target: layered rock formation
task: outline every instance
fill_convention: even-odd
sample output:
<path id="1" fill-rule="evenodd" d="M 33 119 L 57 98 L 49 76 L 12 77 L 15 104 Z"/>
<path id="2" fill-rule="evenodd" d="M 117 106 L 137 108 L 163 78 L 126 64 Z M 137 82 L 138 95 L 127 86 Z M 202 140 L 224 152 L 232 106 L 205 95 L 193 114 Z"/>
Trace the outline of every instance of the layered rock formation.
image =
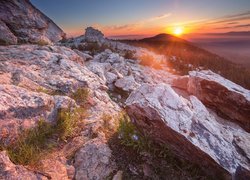
<path id="1" fill-rule="evenodd" d="M 198 98 L 205 104 L 215 110 L 223 116 L 230 120 L 234 121 L 250 133 L 250 91 L 234 83 L 211 71 L 206 71 L 204 70 L 199 72 L 195 71 L 189 72 L 189 76 L 179 77 L 173 81 L 173 86 L 186 90 L 189 93 L 194 95 Z"/>
<path id="2" fill-rule="evenodd" d="M 183 158 L 185 158 L 200 165 L 204 168 L 209 169 L 209 172 L 214 173 L 216 178 L 219 175 L 226 175 L 226 173 L 222 171 L 227 170 L 230 174 L 234 174 L 239 166 L 245 167 L 246 169 L 250 170 L 249 157 L 249 149 L 250 135 L 240 128 L 232 124 L 227 124 L 223 121 L 219 121 L 217 117 L 210 113 L 206 108 L 195 96 L 191 96 L 187 99 L 180 96 L 169 86 L 164 84 L 156 85 L 149 85 L 145 84 L 132 93 L 126 101 L 127 109 L 130 116 L 141 129 L 147 130 L 147 132 L 152 132 L 151 136 L 168 144 L 170 148 Z"/>
<path id="3" fill-rule="evenodd" d="M 1 32 L 0 37 L 0 44 L 6 44 L 29 43 L 38 43 L 43 44 L 47 43 L 56 42 L 60 40 L 65 37 L 65 33 L 50 19 L 40 11 L 31 4 L 29 0 L 0 0 L 0 28 Z"/>

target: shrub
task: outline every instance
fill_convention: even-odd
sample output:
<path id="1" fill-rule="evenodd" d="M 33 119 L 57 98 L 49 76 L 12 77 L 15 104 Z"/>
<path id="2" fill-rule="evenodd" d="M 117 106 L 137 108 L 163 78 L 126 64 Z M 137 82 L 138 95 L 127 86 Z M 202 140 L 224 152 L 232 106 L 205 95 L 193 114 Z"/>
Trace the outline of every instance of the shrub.
<path id="1" fill-rule="evenodd" d="M 150 138 L 145 134 L 143 134 L 137 130 L 136 126 L 130 121 L 130 119 L 127 114 L 123 114 L 120 119 L 119 121 L 119 125 L 118 132 L 121 139 L 121 144 L 125 145 L 126 146 L 131 147 L 138 152 L 144 151 L 151 152 L 155 153 L 155 147 L 152 146 L 152 142 Z"/>
<path id="2" fill-rule="evenodd" d="M 78 105 L 79 104 L 81 106 L 85 105 L 88 99 L 89 94 L 89 90 L 86 88 L 81 88 L 77 89 L 74 93 L 72 93 L 70 97 L 76 101 Z"/>
<path id="3" fill-rule="evenodd" d="M 124 58 L 127 59 L 135 59 L 134 52 L 132 51 L 126 51 L 124 55 Z"/>
<path id="4" fill-rule="evenodd" d="M 38 45 L 43 46 L 49 45 L 49 43 L 47 41 L 43 40 L 39 40 L 37 43 Z"/>
<path id="5" fill-rule="evenodd" d="M 103 122 L 102 127 L 100 129 L 105 135 L 107 139 L 111 137 L 116 131 L 117 130 L 117 126 L 118 126 L 115 120 L 117 120 L 119 116 L 120 115 L 113 117 L 111 115 L 107 114 L 103 114 L 101 118 Z"/>
<path id="6" fill-rule="evenodd" d="M 65 140 L 69 137 L 71 137 L 77 132 L 78 128 L 79 121 L 85 117 L 86 117 L 87 113 L 86 114 L 86 109 L 82 108 L 77 108 L 72 111 L 70 108 L 66 108 L 68 109 L 59 109 L 58 112 L 57 119 L 57 123 L 56 127 L 55 127 L 60 139 Z"/>

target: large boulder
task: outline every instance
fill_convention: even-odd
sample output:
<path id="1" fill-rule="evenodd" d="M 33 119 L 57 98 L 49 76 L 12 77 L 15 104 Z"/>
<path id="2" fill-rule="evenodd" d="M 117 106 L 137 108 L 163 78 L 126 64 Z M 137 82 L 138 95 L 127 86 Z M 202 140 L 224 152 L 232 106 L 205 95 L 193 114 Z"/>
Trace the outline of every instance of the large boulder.
<path id="1" fill-rule="evenodd" d="M 31 4 L 29 0 L 0 0 L 0 27 L 1 31 L 0 40 L 0 44 L 6 44 L 29 43 L 49 43 L 58 41 L 62 39 L 65 35 L 65 33 L 50 19 L 40 11 Z"/>
<path id="2" fill-rule="evenodd" d="M 100 31 L 96 29 L 95 29 L 92 27 L 87 27 L 85 31 L 85 40 L 88 42 L 97 43 L 101 44 L 105 41 L 104 34 Z"/>
<path id="3" fill-rule="evenodd" d="M 220 175 L 229 178 L 228 174 L 234 174 L 238 166 L 243 167 L 249 171 L 250 167 L 249 156 L 250 158 L 250 149 L 249 145 L 250 141 L 250 134 L 246 132 L 235 124 L 229 123 L 224 123 L 223 120 L 218 120 L 216 116 L 212 115 L 200 101 L 196 97 L 192 96 L 186 99 L 178 95 L 170 86 L 165 84 L 153 85 L 144 84 L 134 92 L 132 92 L 126 101 L 126 109 L 133 122 L 135 122 L 139 128 L 145 132 L 148 132 L 150 136 L 162 142 L 166 143 L 173 152 L 183 158 L 198 164 L 199 165 L 212 175 L 218 178 Z"/>
<path id="4" fill-rule="evenodd" d="M 139 87 L 139 85 L 135 80 L 133 76 L 128 76 L 124 77 L 120 79 L 119 79 L 115 82 L 115 86 L 120 89 L 126 92 L 130 92 L 134 90 Z"/>
<path id="5" fill-rule="evenodd" d="M 221 76 L 210 71 L 193 71 L 189 73 L 189 79 L 187 87 L 188 92 L 194 95 L 199 99 L 205 104 L 214 109 L 218 112 L 237 123 L 243 128 L 249 132 L 250 132 L 250 91 L 226 79 Z"/>

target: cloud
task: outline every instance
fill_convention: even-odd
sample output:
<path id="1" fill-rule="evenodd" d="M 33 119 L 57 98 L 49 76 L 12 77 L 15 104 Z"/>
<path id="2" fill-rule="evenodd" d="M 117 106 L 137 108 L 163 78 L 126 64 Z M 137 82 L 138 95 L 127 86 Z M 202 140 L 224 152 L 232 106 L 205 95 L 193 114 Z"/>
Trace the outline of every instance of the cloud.
<path id="1" fill-rule="evenodd" d="M 157 16 L 153 17 L 147 20 L 148 21 L 154 21 L 163 19 L 171 16 L 173 14 L 169 13 L 166 13 L 168 14 L 164 14 Z"/>
<path id="2" fill-rule="evenodd" d="M 226 23 L 230 25 L 234 24 L 238 24 L 238 22 L 228 22 L 230 23 Z"/>
<path id="3" fill-rule="evenodd" d="M 218 24 L 226 23 L 229 24 L 234 24 L 239 23 L 235 21 L 248 20 L 250 20 L 250 11 L 246 11 L 241 13 L 235 14 L 233 14 L 229 15 L 216 18 L 208 20 L 206 20 L 200 23 L 203 24 L 209 25 Z"/>
<path id="4" fill-rule="evenodd" d="M 221 18 L 236 18 L 248 15 L 250 15 L 250 11 L 246 11 L 241 13 L 230 15 L 228 15 Z"/>
<path id="5" fill-rule="evenodd" d="M 250 24 L 245 24 L 241 25 L 235 26 L 237 28 L 246 27 L 250 27 Z"/>
<path id="6" fill-rule="evenodd" d="M 164 19 L 171 16 L 173 14 L 169 13 L 165 13 L 167 14 L 164 14 L 157 16 L 146 19 L 133 23 L 128 24 L 116 25 L 106 26 L 98 24 L 94 24 L 93 27 L 95 27 L 103 31 L 132 31 L 144 26 L 145 25 L 149 23 L 163 19 Z"/>
<path id="7" fill-rule="evenodd" d="M 214 28 L 217 29 L 225 29 L 238 28 L 246 27 L 250 27 L 250 24 L 241 24 L 243 25 L 231 26 L 224 27 Z"/>
<path id="8" fill-rule="evenodd" d="M 242 24 L 244 20 L 244 22 L 250 22 L 250 11 L 247 11 L 236 14 L 233 14 L 216 18 L 200 20 L 192 22 L 187 22 L 183 24 L 186 26 L 188 26 L 196 30 L 203 31 L 214 29 L 223 29 L 236 28 L 249 27 L 249 25 L 247 24 Z M 234 25 L 236 26 L 233 26 Z M 215 26 L 217 27 L 214 27 Z"/>

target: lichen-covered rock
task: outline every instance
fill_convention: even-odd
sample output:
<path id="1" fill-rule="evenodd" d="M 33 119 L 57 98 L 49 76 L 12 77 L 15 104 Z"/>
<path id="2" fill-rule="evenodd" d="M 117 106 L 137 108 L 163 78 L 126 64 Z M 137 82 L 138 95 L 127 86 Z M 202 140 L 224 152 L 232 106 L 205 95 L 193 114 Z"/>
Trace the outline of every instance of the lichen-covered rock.
<path id="1" fill-rule="evenodd" d="M 27 43 L 49 43 L 58 41 L 62 39 L 65 35 L 65 33 L 50 19 L 40 11 L 31 4 L 29 0 L 0 0 L 0 30 L 1 28 L 0 43 L 3 44 L 8 44 Z"/>
<path id="2" fill-rule="evenodd" d="M 189 73 L 188 92 L 194 95 L 199 99 L 205 104 L 237 123 L 243 128 L 249 132 L 250 132 L 250 91 L 226 79 L 221 76 L 210 71 L 193 71 Z"/>
<path id="3" fill-rule="evenodd" d="M 83 59 L 75 52 L 67 48 L 59 46 L 20 45 L 18 46 L 0 46 L 0 96 L 0 139 L 1 143 L 8 144 L 11 140 L 15 140 L 20 129 L 34 127 L 39 119 L 43 118 L 49 122 L 55 122 L 57 109 L 61 107 L 66 108 L 73 104 L 75 107 L 75 101 L 70 98 L 73 92 L 80 88 L 89 88 L 88 104 L 89 102 L 88 115 L 85 119 L 81 120 L 81 126 L 85 124 L 80 136 L 81 142 L 87 142 L 94 133 L 96 136 L 105 137 L 105 134 L 100 130 L 103 125 L 102 115 L 106 113 L 114 117 L 121 111 L 120 107 L 112 101 L 106 91 L 108 88 L 103 80 L 95 74 L 90 71 L 83 63 Z M 70 146 L 75 148 L 66 148 L 67 153 L 61 152 L 53 153 L 51 158 L 47 157 L 43 157 L 39 163 L 42 168 L 42 172 L 53 179 L 61 179 L 74 178 L 75 168 L 67 161 L 66 157 L 72 156 L 77 149 L 81 148 L 83 143 L 78 143 L 73 141 Z M 115 117 L 108 123 L 112 126 L 116 126 Z M 84 163 L 79 158 L 77 163 Z M 104 148 L 106 142 L 102 142 Z M 54 163 L 57 166 L 50 166 Z M 93 143 L 90 140 L 89 144 Z"/>
<path id="4" fill-rule="evenodd" d="M 25 129 L 30 128 L 35 126 L 39 120 L 45 120 L 48 122 L 54 122 L 57 112 L 58 108 L 67 108 L 70 104 L 74 107 L 75 103 L 72 99 L 62 96 L 56 96 L 54 97 L 43 93 L 39 93 L 27 90 L 27 89 L 12 85 L 0 85 L 0 97 L 1 95 L 0 102 L 0 143 L 7 144 L 15 141 L 20 131 Z"/>
<path id="5" fill-rule="evenodd" d="M 148 134 L 162 142 L 166 142 L 175 153 L 182 157 L 198 164 L 216 177 L 220 175 L 234 174 L 238 166 L 241 166 L 250 171 L 249 152 L 250 135 L 235 124 L 224 123 L 211 114 L 206 108 L 195 96 L 190 96 L 188 100 L 180 96 L 169 86 L 164 84 L 156 85 L 149 85 L 145 84 L 132 93 L 126 101 L 128 114 L 137 125 L 146 132 L 152 132 Z"/>
<path id="6" fill-rule="evenodd" d="M 126 76 L 126 77 L 119 79 L 115 82 L 115 86 L 120 89 L 124 91 L 130 92 L 134 90 L 140 86 L 135 80 L 133 76 Z"/>
<path id="7" fill-rule="evenodd" d="M 79 88 L 89 88 L 94 91 L 105 94 L 105 83 L 99 78 L 80 63 L 82 60 L 75 52 L 65 47 L 53 46 L 46 46 L 42 47 L 34 45 L 23 45 L 19 46 L 0 46 L 0 68 L 1 76 L 0 92 L 1 96 L 0 101 L 0 139 L 1 143 L 8 144 L 14 140 L 21 129 L 33 127 L 35 126 L 38 120 L 43 119 L 49 122 L 54 122 L 58 108 L 62 107 L 66 108 L 72 104 L 74 104 L 74 100 L 66 96 L 56 96 L 50 94 L 62 94 L 69 95 Z"/>
<path id="8" fill-rule="evenodd" d="M 80 150 L 76 153 L 74 167 L 75 165 L 76 170 L 75 179 L 78 180 L 82 179 L 97 180 L 101 180 L 106 178 L 114 171 L 116 167 L 114 163 L 111 159 L 111 151 L 107 144 L 102 141 L 103 140 L 97 139 L 93 139 L 85 144 Z"/>
<path id="9" fill-rule="evenodd" d="M 11 180 L 23 180 L 21 179 L 30 180 L 47 180 L 48 178 L 42 175 L 31 171 L 26 169 L 24 166 L 18 165 L 13 164 L 10 160 L 8 156 L 6 151 L 0 151 L 0 179 Z"/>

